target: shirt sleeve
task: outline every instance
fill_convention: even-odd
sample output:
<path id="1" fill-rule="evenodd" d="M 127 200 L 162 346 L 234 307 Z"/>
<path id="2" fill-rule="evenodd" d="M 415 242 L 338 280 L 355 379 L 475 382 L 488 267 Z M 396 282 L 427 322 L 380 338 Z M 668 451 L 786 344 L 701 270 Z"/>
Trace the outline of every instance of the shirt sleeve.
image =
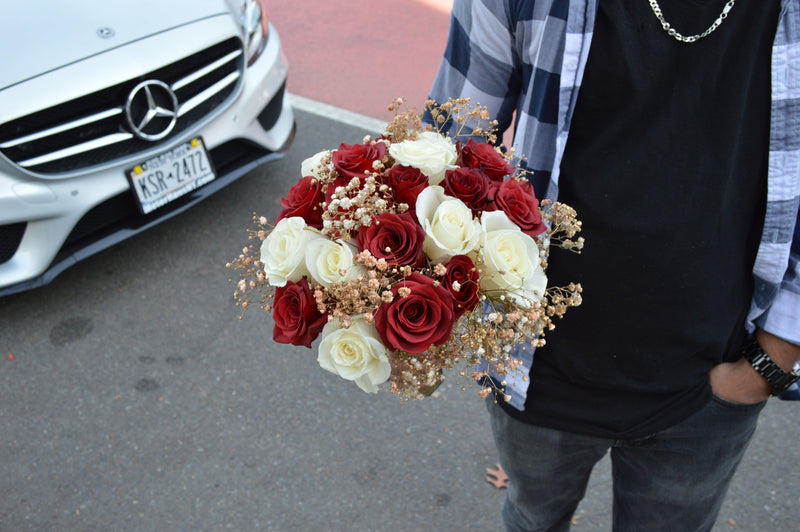
<path id="1" fill-rule="evenodd" d="M 501 134 L 511 125 L 520 90 L 521 79 L 519 55 L 516 51 L 512 0 L 455 0 L 453 5 L 448 40 L 442 61 L 430 93 L 430 98 L 440 103 L 446 102 L 449 98 L 470 97 L 471 103 L 487 107 L 491 116 L 498 121 L 498 129 Z"/>
<path id="2" fill-rule="evenodd" d="M 792 244 L 787 268 L 783 278 L 779 285 L 774 299 L 769 307 L 756 321 L 757 325 L 764 330 L 789 342 L 800 345 L 800 213 L 795 224 Z"/>
<path id="3" fill-rule="evenodd" d="M 747 329 L 752 332 L 754 325 L 789 342 L 800 345 L 800 214 L 800 115 L 797 111 L 800 100 L 800 78 L 797 74 L 800 68 L 800 2 L 784 2 L 772 50 L 772 114 L 771 121 L 768 198 L 762 239 L 754 268 L 754 295 Z"/>

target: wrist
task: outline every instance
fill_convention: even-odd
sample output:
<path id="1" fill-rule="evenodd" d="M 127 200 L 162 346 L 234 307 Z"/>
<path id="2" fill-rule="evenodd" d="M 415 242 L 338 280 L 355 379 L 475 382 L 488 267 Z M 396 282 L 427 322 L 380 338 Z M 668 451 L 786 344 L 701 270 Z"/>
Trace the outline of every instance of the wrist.
<path id="1" fill-rule="evenodd" d="M 750 365 L 752 370 L 761 380 L 769 395 L 777 396 L 781 394 L 800 378 L 800 375 L 792 370 L 794 357 L 779 356 L 777 360 L 773 359 L 758 340 L 754 338 L 742 347 L 742 354 L 745 361 Z M 788 368 L 785 367 L 787 358 L 791 360 Z M 760 334 L 759 339 L 764 338 Z"/>
<path id="2" fill-rule="evenodd" d="M 755 339 L 764 351 L 769 354 L 770 358 L 784 370 L 788 372 L 792 370 L 796 362 L 800 357 L 800 345 L 793 344 L 763 330 L 759 329 L 755 335 Z"/>

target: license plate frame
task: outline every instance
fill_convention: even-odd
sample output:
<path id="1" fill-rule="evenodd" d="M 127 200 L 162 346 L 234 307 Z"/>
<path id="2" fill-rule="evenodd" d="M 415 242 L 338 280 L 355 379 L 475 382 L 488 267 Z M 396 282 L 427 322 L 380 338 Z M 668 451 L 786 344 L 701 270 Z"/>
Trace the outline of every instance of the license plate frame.
<path id="1" fill-rule="evenodd" d="M 126 173 L 140 212 L 146 215 L 218 178 L 202 138 L 198 136 L 142 162 L 129 169 Z"/>

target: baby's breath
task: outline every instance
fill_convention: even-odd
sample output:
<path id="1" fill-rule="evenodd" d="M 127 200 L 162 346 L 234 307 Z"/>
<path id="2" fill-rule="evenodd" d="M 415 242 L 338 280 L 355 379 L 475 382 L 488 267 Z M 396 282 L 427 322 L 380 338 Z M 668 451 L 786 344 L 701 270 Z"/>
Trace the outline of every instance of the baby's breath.
<path id="1" fill-rule="evenodd" d="M 550 287 L 536 300 L 523 300 L 504 291 L 481 290 L 476 308 L 458 318 L 447 341 L 416 354 L 397 351 L 387 353 L 392 370 L 387 388 L 405 400 L 430 396 L 449 372 L 456 370 L 457 378 L 466 383 L 479 382 L 479 394 L 484 397 L 494 392 L 500 400 L 509 400 L 502 388 L 527 377 L 521 370 L 522 363 L 514 354 L 544 345 L 546 333 L 555 327 L 555 320 L 563 317 L 569 308 L 581 305 L 581 284 L 572 283 L 561 287 Z M 319 312 L 347 327 L 356 315 L 374 325 L 379 306 L 410 296 L 410 289 L 399 283 L 415 272 L 427 276 L 438 286 L 447 272 L 447 264 L 429 262 L 413 266 L 394 266 L 364 250 L 355 256 L 355 263 L 365 272 L 357 277 L 323 286 L 309 279 L 308 284 Z M 371 224 L 374 217 L 387 212 L 397 214 L 411 211 L 411 205 L 392 202 L 392 191 L 381 178 L 395 163 L 387 150 L 382 159 L 374 161 L 370 170 L 345 182 L 333 168 L 331 151 L 323 152 L 313 173 L 324 190 L 328 190 L 327 199 L 319 205 L 323 212 L 321 233 L 331 239 L 352 243 L 362 228 Z M 472 104 L 467 98 L 450 99 L 442 104 L 428 100 L 424 107 L 433 124 L 423 127 L 422 114 L 412 110 L 402 111 L 405 101 L 398 97 L 388 106 L 395 116 L 379 139 L 364 138 L 364 144 L 380 142 L 391 144 L 413 139 L 423 130 L 433 130 L 455 139 L 479 136 L 491 144 L 497 144 L 496 125 L 486 107 Z M 266 217 L 253 215 L 254 229 L 249 232 L 249 242 L 227 266 L 238 273 L 233 298 L 242 311 L 254 306 L 271 313 L 275 289 L 269 283 L 260 259 L 260 246 L 273 229 Z M 580 253 L 584 243 L 579 235 L 581 224 L 573 208 L 561 203 L 543 199 L 539 210 L 547 229 L 536 237 L 541 264 L 546 269 L 549 250 L 553 246 Z M 518 169 L 510 179 L 529 179 L 531 174 L 512 150 L 498 147 L 497 152 Z M 476 251 L 473 258 L 476 270 L 482 274 L 487 268 Z M 470 287 L 455 281 L 448 289 L 458 293 Z"/>

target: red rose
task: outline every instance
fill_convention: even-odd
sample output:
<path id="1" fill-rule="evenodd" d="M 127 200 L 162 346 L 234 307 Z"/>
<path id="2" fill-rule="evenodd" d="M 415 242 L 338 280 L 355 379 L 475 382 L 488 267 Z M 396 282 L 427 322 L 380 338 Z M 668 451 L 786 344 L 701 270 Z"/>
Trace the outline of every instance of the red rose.
<path id="1" fill-rule="evenodd" d="M 460 156 L 462 165 L 471 168 L 476 168 L 482 170 L 492 181 L 502 181 L 506 176 L 510 175 L 515 171 L 515 167 L 509 163 L 497 152 L 493 146 L 485 143 L 479 143 L 469 139 L 462 148 Z"/>
<path id="2" fill-rule="evenodd" d="M 293 345 L 311 347 L 311 343 L 321 332 L 327 320 L 327 316 L 319 312 L 316 302 L 305 278 L 296 283 L 288 280 L 285 286 L 276 288 L 273 303 L 273 318 L 274 322 L 273 337 L 274 341 Z"/>
<path id="3" fill-rule="evenodd" d="M 452 295 L 441 285 L 435 286 L 433 280 L 415 271 L 408 277 L 394 285 L 392 291 L 394 298 L 392 302 L 381 304 L 375 315 L 375 324 L 385 346 L 392 350 L 399 350 L 411 353 L 421 353 L 433 345 L 440 345 L 446 342 L 450 337 L 455 319 Z M 409 289 L 410 293 L 404 296 L 398 294 L 403 287 Z"/>
<path id="4" fill-rule="evenodd" d="M 342 143 L 337 150 L 332 153 L 332 163 L 334 168 L 345 180 L 344 185 L 354 177 L 364 178 L 366 172 L 371 173 L 374 171 L 373 166 L 374 161 L 382 159 L 386 152 L 386 144 L 382 142 L 377 142 L 373 144 L 362 144 L 350 145 Z"/>
<path id="5" fill-rule="evenodd" d="M 306 176 L 291 187 L 286 198 L 281 198 L 281 206 L 283 209 L 276 219 L 276 223 L 284 218 L 299 216 L 303 218 L 308 226 L 318 229 L 322 229 L 323 225 L 322 220 L 322 209 L 321 204 L 325 199 L 323 190 L 318 179 L 311 176 Z"/>
<path id="6" fill-rule="evenodd" d="M 385 259 L 389 264 L 394 265 L 418 267 L 424 265 L 425 257 L 423 251 L 425 232 L 410 213 L 397 214 L 385 213 L 372 218 L 371 226 L 362 227 L 357 236 L 358 251 L 368 250 L 375 257 Z"/>
<path id="7" fill-rule="evenodd" d="M 357 177 L 363 181 L 365 174 L 374 172 L 373 165 L 374 161 L 382 159 L 386 152 L 386 145 L 381 141 L 374 144 L 364 144 L 350 145 L 342 143 L 338 149 L 332 153 L 332 164 L 338 175 L 325 192 L 325 201 L 330 202 L 336 187 L 343 187 L 349 184 L 353 177 Z"/>
<path id="8" fill-rule="evenodd" d="M 473 262 L 467 255 L 455 255 L 446 265 L 447 271 L 443 278 L 442 283 L 450 293 L 454 300 L 455 304 L 455 317 L 457 319 L 466 312 L 472 311 L 477 303 L 479 298 L 479 282 L 480 274 Z M 454 288 L 454 283 L 457 283 L 458 289 Z"/>
<path id="9" fill-rule="evenodd" d="M 394 166 L 382 177 L 381 182 L 391 188 L 393 200 L 395 204 L 406 203 L 412 211 L 415 209 L 416 201 L 417 197 L 421 191 L 429 185 L 429 178 L 416 168 L 397 164 Z"/>
<path id="10" fill-rule="evenodd" d="M 495 198 L 496 209 L 504 211 L 512 222 L 521 228 L 524 233 L 533 236 L 540 234 L 547 228 L 542 221 L 539 209 L 539 203 L 532 186 L 527 180 L 518 180 L 513 178 L 504 181 L 497 190 Z"/>
<path id="11" fill-rule="evenodd" d="M 486 175 L 478 169 L 461 167 L 453 170 L 447 170 L 444 179 L 442 183 L 445 193 L 461 200 L 475 213 L 487 208 L 487 204 L 491 199 L 490 194 L 493 190 L 492 183 Z"/>

